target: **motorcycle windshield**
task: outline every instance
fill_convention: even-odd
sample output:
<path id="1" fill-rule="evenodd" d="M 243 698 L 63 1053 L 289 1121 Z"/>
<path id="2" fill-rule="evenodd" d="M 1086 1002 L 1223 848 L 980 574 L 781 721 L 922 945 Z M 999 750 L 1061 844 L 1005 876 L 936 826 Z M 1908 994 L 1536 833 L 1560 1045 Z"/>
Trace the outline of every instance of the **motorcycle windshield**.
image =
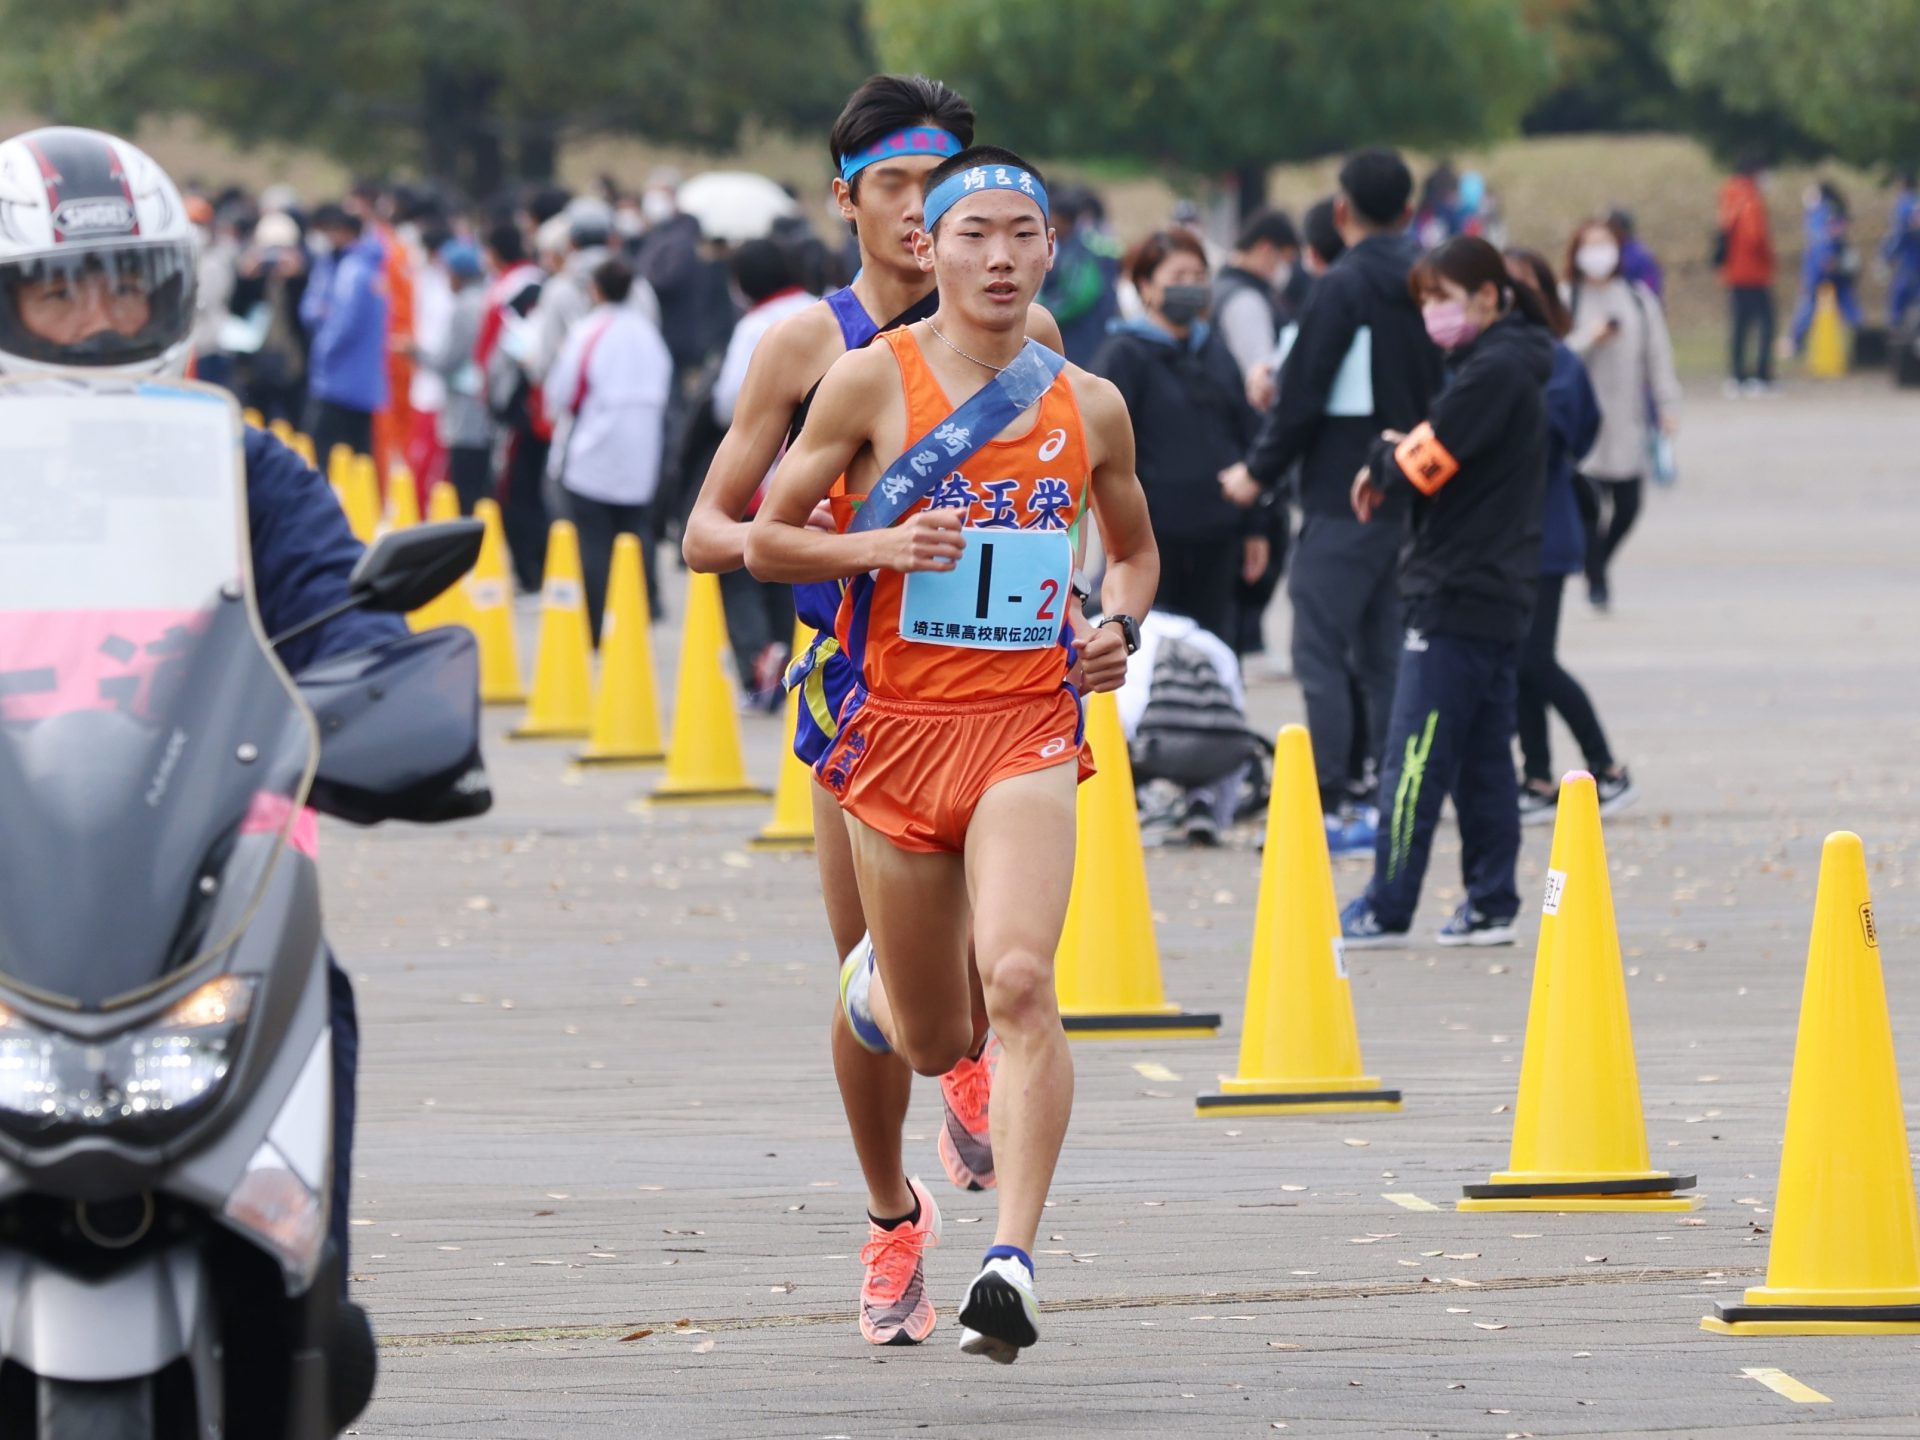
<path id="1" fill-rule="evenodd" d="M 0 383 L 0 863 L 0 973 L 43 997 L 91 1009 L 133 999 L 179 969 L 229 946 L 252 907 L 297 816 L 313 764 L 314 726 L 261 635 L 251 594 L 244 466 L 237 409 L 224 393 L 192 384 L 99 379 Z"/>

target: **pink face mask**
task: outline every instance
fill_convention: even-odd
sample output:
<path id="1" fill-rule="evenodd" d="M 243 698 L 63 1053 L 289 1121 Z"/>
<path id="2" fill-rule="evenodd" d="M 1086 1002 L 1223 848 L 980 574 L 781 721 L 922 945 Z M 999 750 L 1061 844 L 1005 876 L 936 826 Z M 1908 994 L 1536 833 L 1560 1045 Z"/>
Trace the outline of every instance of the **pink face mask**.
<path id="1" fill-rule="evenodd" d="M 1422 316 L 1427 332 L 1436 345 L 1445 350 L 1452 350 L 1471 342 L 1480 332 L 1480 326 L 1468 316 L 1465 305 L 1460 301 L 1447 300 L 1430 303 L 1422 307 Z"/>

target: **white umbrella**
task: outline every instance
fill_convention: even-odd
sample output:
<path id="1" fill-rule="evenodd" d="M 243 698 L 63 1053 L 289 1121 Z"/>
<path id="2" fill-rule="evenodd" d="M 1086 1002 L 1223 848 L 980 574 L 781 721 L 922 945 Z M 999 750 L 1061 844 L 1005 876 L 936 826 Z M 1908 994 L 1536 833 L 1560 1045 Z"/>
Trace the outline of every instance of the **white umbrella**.
<path id="1" fill-rule="evenodd" d="M 755 173 L 735 171 L 713 171 L 696 176 L 679 187 L 676 198 L 681 211 L 696 218 L 706 238 L 733 244 L 769 235 L 775 221 L 798 213 L 793 199 L 775 182 Z"/>

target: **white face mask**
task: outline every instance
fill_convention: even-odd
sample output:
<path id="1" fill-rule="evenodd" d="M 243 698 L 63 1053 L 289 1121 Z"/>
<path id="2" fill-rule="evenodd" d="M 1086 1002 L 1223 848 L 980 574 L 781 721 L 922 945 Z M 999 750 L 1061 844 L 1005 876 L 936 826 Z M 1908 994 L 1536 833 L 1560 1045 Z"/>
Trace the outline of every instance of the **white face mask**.
<path id="1" fill-rule="evenodd" d="M 1270 282 L 1270 288 L 1277 292 L 1284 291 L 1289 284 L 1294 272 L 1293 265 L 1282 260 L 1277 265 Z"/>
<path id="2" fill-rule="evenodd" d="M 1590 242 L 1580 246 L 1575 257 L 1577 267 L 1585 278 L 1596 281 L 1612 278 L 1620 263 L 1620 252 L 1617 245 L 1607 242 Z"/>

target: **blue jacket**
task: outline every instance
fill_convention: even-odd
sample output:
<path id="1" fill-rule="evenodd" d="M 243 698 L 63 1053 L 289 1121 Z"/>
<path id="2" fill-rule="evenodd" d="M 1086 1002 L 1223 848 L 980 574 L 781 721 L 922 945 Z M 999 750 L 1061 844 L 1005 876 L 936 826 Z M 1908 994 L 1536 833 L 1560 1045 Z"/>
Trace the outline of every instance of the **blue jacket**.
<path id="1" fill-rule="evenodd" d="M 258 611 L 269 638 L 346 599 L 348 578 L 363 552 L 326 481 L 269 432 L 249 428 L 244 436 L 253 577 Z M 356 610 L 347 612 L 282 647 L 280 653 L 287 670 L 295 675 L 321 658 L 389 640 L 407 632 L 402 617 Z"/>
<path id="2" fill-rule="evenodd" d="M 1594 444 L 1601 423 L 1598 403 L 1584 364 L 1566 345 L 1555 342 L 1552 370 L 1545 390 L 1548 424 L 1547 481 L 1542 519 L 1541 574 L 1562 576 L 1583 570 L 1589 541 L 1575 496 L 1575 466 Z"/>
<path id="3" fill-rule="evenodd" d="M 386 409 L 389 397 L 388 299 L 385 278 L 385 250 L 378 236 L 369 234 L 352 246 L 318 259 L 301 302 L 301 318 L 310 333 L 309 390 L 316 398 L 369 413 Z"/>

